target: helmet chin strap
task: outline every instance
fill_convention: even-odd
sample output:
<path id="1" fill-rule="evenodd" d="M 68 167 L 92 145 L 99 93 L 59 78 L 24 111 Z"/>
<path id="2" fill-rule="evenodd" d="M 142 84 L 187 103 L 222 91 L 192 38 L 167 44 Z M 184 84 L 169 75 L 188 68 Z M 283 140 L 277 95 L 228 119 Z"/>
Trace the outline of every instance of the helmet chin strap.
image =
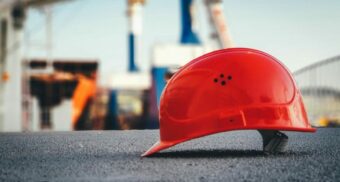
<path id="1" fill-rule="evenodd" d="M 286 147 L 288 143 L 288 136 L 281 132 L 276 130 L 258 130 L 262 137 L 263 141 L 263 149 L 264 153 L 269 154 L 281 153 L 284 152 Z"/>

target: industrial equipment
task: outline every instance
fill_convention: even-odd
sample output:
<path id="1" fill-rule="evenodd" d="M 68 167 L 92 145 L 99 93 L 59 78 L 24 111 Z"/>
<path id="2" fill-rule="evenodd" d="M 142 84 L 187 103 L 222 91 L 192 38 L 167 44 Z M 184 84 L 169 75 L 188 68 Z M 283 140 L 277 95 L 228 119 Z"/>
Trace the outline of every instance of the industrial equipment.
<path id="1" fill-rule="evenodd" d="M 205 0 L 205 3 L 209 17 L 211 27 L 212 31 L 211 35 L 214 41 L 218 43 L 218 46 L 214 46 L 206 44 L 203 45 L 195 29 L 195 9 L 194 0 L 180 0 L 181 10 L 181 33 L 180 44 L 173 45 L 165 44 L 158 44 L 153 50 L 151 74 L 152 72 L 152 88 L 156 96 L 157 103 L 159 103 L 162 91 L 166 83 L 164 77 L 164 76 L 169 70 L 177 68 L 184 65 L 187 61 L 213 50 L 221 48 L 228 48 L 232 46 L 231 40 L 222 10 L 222 0 Z"/>
<path id="2" fill-rule="evenodd" d="M 52 114 L 58 104 L 62 103 L 63 98 L 72 99 L 72 104 L 68 103 L 64 108 L 72 107 L 73 129 L 107 129 L 158 128 L 158 105 L 161 94 L 166 82 L 177 69 L 189 60 L 215 49 L 217 47 L 203 44 L 198 35 L 198 31 L 195 27 L 195 11 L 194 0 L 180 0 L 181 26 L 181 31 L 179 44 L 158 44 L 153 48 L 151 58 L 152 66 L 147 72 L 140 70 L 138 66 L 140 62 L 142 49 L 141 40 L 143 17 L 143 7 L 147 1 L 143 0 L 127 0 L 128 34 L 128 65 L 127 72 L 121 73 L 113 73 L 109 84 L 98 86 L 94 78 L 83 73 L 75 73 L 69 70 L 64 70 L 69 66 L 74 67 L 79 67 L 79 63 L 61 63 L 67 65 L 60 69 L 56 67 L 56 61 L 52 56 L 52 10 L 49 5 L 67 0 L 23 0 L 21 1 L 7 1 L 0 4 L 1 13 L 0 62 L 1 83 L 0 88 L 0 122 L 0 128 L 9 131 L 32 130 L 32 122 L 37 120 L 35 114 L 37 105 L 41 108 L 40 116 L 41 128 L 52 128 L 53 118 L 56 114 Z M 26 16 L 26 11 L 28 7 L 40 8 L 46 17 L 46 42 L 41 46 L 46 52 L 46 57 L 38 61 L 25 57 L 21 49 L 23 42 L 23 28 Z M 221 8 L 221 1 L 205 1 L 215 36 L 213 41 L 218 42 L 219 47 L 227 47 L 231 45 Z M 7 114 L 10 108 L 19 115 Z M 96 109 L 96 104 L 101 108 L 108 103 L 107 109 Z M 18 123 L 9 128 L 8 122 Z M 97 72 L 96 65 L 92 71 Z M 32 99 L 32 95 L 39 100 Z M 69 89 L 65 91 L 64 85 Z M 27 40 L 27 46 L 31 46 Z M 92 112 L 101 114 L 91 114 Z"/>
<path id="3" fill-rule="evenodd" d="M 24 56 L 22 48 L 23 42 L 23 31 L 26 19 L 27 9 L 30 8 L 44 8 L 53 4 L 68 0 L 4 0 L 0 2 L 0 18 L 1 22 L 0 47 L 0 72 L 1 76 L 0 85 L 0 130 L 9 131 L 19 131 L 26 130 L 26 121 L 28 117 L 27 112 L 30 110 L 28 101 L 29 96 L 28 96 L 27 91 L 29 90 L 28 86 L 28 82 L 25 71 L 23 67 Z"/>
<path id="4" fill-rule="evenodd" d="M 30 91 L 29 92 L 32 96 L 37 98 L 40 112 L 40 129 L 53 129 L 53 122 L 65 122 L 65 125 L 71 126 L 70 120 L 72 119 L 72 128 L 77 129 L 89 129 L 91 124 L 86 125 L 86 121 L 89 120 L 89 112 L 85 109 L 88 108 L 96 93 L 96 74 L 98 66 L 98 61 L 85 61 L 57 60 L 53 60 L 53 73 L 34 72 L 29 75 Z M 62 115 L 67 118 L 59 118 L 58 121 L 52 121 L 52 109 L 57 106 L 61 106 L 63 99 L 72 99 L 72 115 L 67 116 L 66 112 Z M 46 70 L 48 63 L 46 60 L 41 60 L 37 61 L 33 60 L 28 63 L 32 69 L 38 68 L 45 65 Z M 30 115 L 25 124 L 27 131 L 32 129 L 33 118 Z M 35 113 L 31 109 L 31 113 Z"/>
<path id="5" fill-rule="evenodd" d="M 107 116 L 107 124 L 105 129 L 142 129 L 146 128 L 150 120 L 148 120 L 149 110 L 149 100 L 150 76 L 148 72 L 141 72 L 137 65 L 138 61 L 141 57 L 140 51 L 142 50 L 140 37 L 142 32 L 142 19 L 143 5 L 145 4 L 145 0 L 127 0 L 127 15 L 129 19 L 128 48 L 128 67 L 127 72 L 119 73 L 113 73 L 110 78 L 109 84 L 107 85 L 109 90 L 109 96 Z"/>

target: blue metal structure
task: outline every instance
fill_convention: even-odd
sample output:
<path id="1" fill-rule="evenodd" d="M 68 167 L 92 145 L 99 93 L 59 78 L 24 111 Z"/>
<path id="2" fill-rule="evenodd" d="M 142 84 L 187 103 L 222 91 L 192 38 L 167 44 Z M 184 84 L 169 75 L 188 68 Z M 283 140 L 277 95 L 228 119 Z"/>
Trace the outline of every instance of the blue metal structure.
<path id="1" fill-rule="evenodd" d="M 169 68 L 167 67 L 153 67 L 151 71 L 152 72 L 153 84 L 152 82 L 153 88 L 151 88 L 155 90 L 155 91 L 157 103 L 158 108 L 159 107 L 160 99 L 163 89 L 164 88 L 166 84 L 164 76 L 168 71 Z"/>
<path id="2" fill-rule="evenodd" d="M 129 49 L 129 60 L 128 71 L 131 72 L 137 72 L 138 70 L 138 69 L 135 62 L 135 35 L 133 33 L 129 33 L 128 37 L 129 41 L 129 45 L 128 43 Z"/>
<path id="3" fill-rule="evenodd" d="M 193 5 L 194 0 L 180 0 L 181 8 L 181 24 L 182 30 L 181 34 L 180 43 L 183 44 L 200 45 L 201 43 L 198 36 L 197 35 L 193 30 L 193 20 L 194 18 L 191 10 Z M 164 76 L 168 71 L 169 67 L 165 66 L 161 66 L 163 67 L 154 67 L 152 68 L 153 88 L 151 89 L 155 89 L 155 92 L 157 101 L 157 105 L 159 106 L 160 98 L 164 87 L 166 83 L 164 77 Z"/>
<path id="4" fill-rule="evenodd" d="M 152 80 L 152 87 L 150 91 L 150 96 L 149 100 L 150 106 L 150 113 L 149 118 L 147 123 L 146 121 L 146 128 L 158 128 L 158 109 L 162 92 L 166 84 L 165 77 L 166 73 L 169 71 L 170 65 L 164 65 L 160 64 L 162 65 L 153 66 L 151 70 Z M 199 39 L 197 34 L 193 31 L 193 22 L 194 16 L 192 11 L 193 5 L 194 0 L 180 0 L 181 22 L 181 31 L 180 44 L 193 45 L 200 45 L 201 43 Z M 128 63 L 128 72 L 135 72 L 140 71 L 136 65 L 137 53 L 139 51 L 136 43 L 138 38 L 139 33 L 138 27 L 134 26 L 134 24 L 131 24 L 130 29 L 128 36 L 128 52 L 129 56 Z M 109 106 L 111 115 L 109 116 L 110 120 L 116 119 L 118 106 L 117 103 L 117 92 L 112 91 L 110 95 L 111 100 Z M 129 13 L 131 22 L 138 22 L 138 18 L 136 19 L 135 13 L 138 14 L 138 9 L 135 9 L 130 6 Z M 116 126 L 112 126 L 115 128 Z"/>
<path id="5" fill-rule="evenodd" d="M 192 12 L 193 0 L 180 0 L 181 6 L 181 24 L 182 29 L 180 41 L 181 44 L 200 44 L 200 41 L 197 35 L 193 30 L 193 16 Z"/>
<path id="6" fill-rule="evenodd" d="M 111 90 L 109 94 L 109 98 L 108 109 L 105 127 L 107 129 L 119 129 L 118 122 L 118 106 L 117 95 L 117 91 L 115 90 Z"/>

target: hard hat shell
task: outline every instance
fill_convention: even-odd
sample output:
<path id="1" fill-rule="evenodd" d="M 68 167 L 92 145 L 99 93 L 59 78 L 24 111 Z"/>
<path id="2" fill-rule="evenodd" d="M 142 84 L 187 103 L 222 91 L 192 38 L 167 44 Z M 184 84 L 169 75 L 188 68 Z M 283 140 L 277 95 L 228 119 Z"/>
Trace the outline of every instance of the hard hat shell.
<path id="1" fill-rule="evenodd" d="M 191 61 L 184 66 L 170 79 L 163 91 L 160 104 L 160 140 L 156 143 L 147 151 L 141 156 L 147 156 L 185 141 L 207 135 L 215 133 L 233 130 L 246 130 L 250 129 L 273 130 L 280 130 L 310 132 L 316 131 L 309 124 L 301 95 L 291 74 L 285 66 L 275 58 L 266 53 L 257 50 L 246 48 L 232 48 L 212 52 L 197 58 Z"/>

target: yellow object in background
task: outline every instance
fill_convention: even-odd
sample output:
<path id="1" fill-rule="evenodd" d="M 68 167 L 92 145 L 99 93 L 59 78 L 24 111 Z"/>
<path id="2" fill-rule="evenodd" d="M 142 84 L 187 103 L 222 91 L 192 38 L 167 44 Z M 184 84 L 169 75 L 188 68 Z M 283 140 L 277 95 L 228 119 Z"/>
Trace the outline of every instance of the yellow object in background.
<path id="1" fill-rule="evenodd" d="M 323 118 L 319 119 L 319 126 L 322 127 L 340 127 L 340 120 L 338 118 L 334 118 L 322 117 Z"/>
<path id="2" fill-rule="evenodd" d="M 329 124 L 329 119 L 325 117 L 323 117 L 319 119 L 319 126 L 323 127 L 327 127 Z"/>

